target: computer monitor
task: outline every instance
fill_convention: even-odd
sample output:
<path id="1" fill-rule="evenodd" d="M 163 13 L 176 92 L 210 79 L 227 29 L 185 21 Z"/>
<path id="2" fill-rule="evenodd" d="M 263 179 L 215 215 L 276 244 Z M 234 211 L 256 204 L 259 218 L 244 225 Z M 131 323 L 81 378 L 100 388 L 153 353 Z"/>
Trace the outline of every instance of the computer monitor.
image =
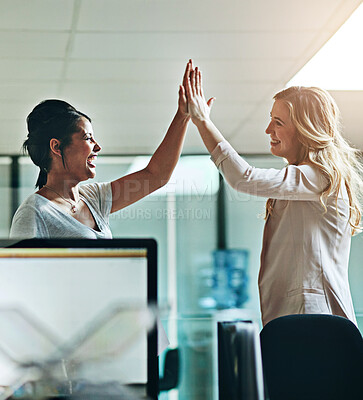
<path id="1" fill-rule="evenodd" d="M 12 356 L 16 359 L 31 354 L 36 357 L 36 352 L 46 352 L 52 348 L 53 344 L 62 343 L 61 349 L 72 358 L 77 350 L 77 357 L 91 357 L 110 349 L 114 351 L 115 343 L 108 343 L 107 340 L 116 341 L 119 333 L 121 357 L 110 360 L 108 364 L 113 373 L 112 380 L 120 379 L 121 383 L 144 387 L 145 395 L 157 400 L 158 384 L 157 334 L 156 329 L 147 332 L 146 328 L 139 329 L 131 310 L 138 310 L 157 304 L 157 247 L 154 239 L 106 239 L 102 240 L 72 239 L 32 239 L 19 241 L 9 240 L 0 242 L 0 312 L 0 326 L 0 352 L 8 356 Z M 101 328 L 112 313 L 121 307 L 126 313 L 121 310 L 122 332 L 116 330 L 121 328 L 113 321 L 108 325 L 112 328 L 106 334 Z M 8 372 L 0 362 L 0 382 Z M 9 308 L 21 311 L 21 318 L 17 312 L 9 313 Z"/>

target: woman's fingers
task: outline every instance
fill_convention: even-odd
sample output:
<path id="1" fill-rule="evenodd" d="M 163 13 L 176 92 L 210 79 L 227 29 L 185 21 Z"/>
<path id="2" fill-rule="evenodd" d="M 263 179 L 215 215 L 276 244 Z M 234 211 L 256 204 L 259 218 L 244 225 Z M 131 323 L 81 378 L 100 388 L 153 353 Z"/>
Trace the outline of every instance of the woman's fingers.
<path id="1" fill-rule="evenodd" d="M 207 102 L 207 104 L 210 110 L 212 108 L 213 104 L 216 99 L 217 98 L 214 97 L 210 98 Z"/>
<path id="2" fill-rule="evenodd" d="M 192 70 L 190 74 L 190 78 L 191 92 L 193 95 L 194 97 L 196 93 L 196 74 L 195 70 Z"/>
<path id="3" fill-rule="evenodd" d="M 185 90 L 183 85 L 179 85 L 179 99 L 184 101 L 186 102 Z"/>
<path id="4" fill-rule="evenodd" d="M 180 85 L 179 88 L 179 101 L 186 105 L 187 103 L 186 91 L 183 85 Z"/>
<path id="5" fill-rule="evenodd" d="M 196 69 L 196 92 L 199 96 L 201 93 L 201 88 L 200 75 L 200 71 L 197 66 Z"/>
<path id="6" fill-rule="evenodd" d="M 199 80 L 198 67 L 195 67 L 195 92 L 198 96 L 199 92 Z"/>
<path id="7" fill-rule="evenodd" d="M 188 108 L 186 94 L 185 89 L 183 85 L 180 85 L 179 88 L 179 97 L 178 101 L 179 109 L 184 115 L 187 115 L 188 113 Z"/>
<path id="8" fill-rule="evenodd" d="M 188 62 L 187 71 L 187 75 L 185 79 L 184 85 L 183 85 L 185 90 L 187 99 L 190 100 L 192 96 L 193 93 L 192 92 L 190 77 L 191 72 L 190 69 L 191 67 L 189 63 Z"/>
<path id="9" fill-rule="evenodd" d="M 186 87 L 188 81 L 192 66 L 192 60 L 189 60 L 186 66 L 185 72 L 183 78 L 183 86 Z"/>
<path id="10" fill-rule="evenodd" d="M 185 90 L 186 99 L 190 100 L 195 97 L 199 96 L 203 97 L 202 76 L 201 72 L 197 66 L 194 70 L 193 67 L 192 60 L 190 59 L 187 64 L 186 67 L 183 79 L 183 86 Z"/>
<path id="11" fill-rule="evenodd" d="M 199 69 L 199 74 L 200 90 L 200 94 L 204 99 L 203 84 L 202 77 L 202 73 Z"/>

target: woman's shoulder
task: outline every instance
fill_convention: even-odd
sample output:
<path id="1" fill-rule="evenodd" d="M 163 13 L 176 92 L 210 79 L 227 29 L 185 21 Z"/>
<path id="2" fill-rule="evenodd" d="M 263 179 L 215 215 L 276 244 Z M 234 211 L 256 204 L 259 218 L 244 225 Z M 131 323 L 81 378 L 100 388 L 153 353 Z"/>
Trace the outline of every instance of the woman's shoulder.
<path id="1" fill-rule="evenodd" d="M 317 166 L 309 162 L 305 162 L 295 166 L 290 165 L 287 167 L 292 167 L 296 168 L 304 175 L 308 178 L 313 179 L 317 179 L 326 183 L 327 183 L 327 178 L 323 171 Z"/>
<path id="2" fill-rule="evenodd" d="M 34 193 L 30 195 L 20 204 L 16 212 L 32 208 L 39 211 L 39 207 L 49 203 L 49 200 L 42 196 L 36 193 Z"/>
<path id="3" fill-rule="evenodd" d="M 47 237 L 47 229 L 45 225 L 44 218 L 47 214 L 44 209 L 50 201 L 35 193 L 26 198 L 17 209 L 13 217 L 10 232 L 10 237 L 15 238 Z"/>
<path id="4" fill-rule="evenodd" d="M 297 184 L 302 184 L 302 185 L 315 193 L 321 194 L 329 184 L 329 180 L 322 170 L 315 165 L 311 163 L 306 162 L 298 165 L 286 165 L 286 174 L 290 176 L 290 180 L 295 182 Z"/>
<path id="5" fill-rule="evenodd" d="M 13 223 L 17 221 L 23 222 L 24 221 L 30 220 L 34 221 L 34 219 L 39 220 L 43 220 L 43 216 L 47 214 L 43 212 L 47 209 L 51 203 L 49 200 L 38 194 L 33 193 L 24 200 L 17 209 L 13 217 Z"/>
<path id="6" fill-rule="evenodd" d="M 94 183 L 89 183 L 80 185 L 79 188 L 80 194 L 87 197 L 89 196 L 93 197 L 97 197 L 101 195 L 106 192 L 111 191 L 111 183 L 109 182 L 100 182 L 102 183 L 96 182 L 92 182 Z"/>
<path id="7" fill-rule="evenodd" d="M 110 182 L 105 182 L 101 183 L 95 182 L 97 183 L 84 184 L 79 187 L 80 194 L 84 199 L 104 216 L 108 216 L 110 212 L 112 205 L 112 190 Z"/>

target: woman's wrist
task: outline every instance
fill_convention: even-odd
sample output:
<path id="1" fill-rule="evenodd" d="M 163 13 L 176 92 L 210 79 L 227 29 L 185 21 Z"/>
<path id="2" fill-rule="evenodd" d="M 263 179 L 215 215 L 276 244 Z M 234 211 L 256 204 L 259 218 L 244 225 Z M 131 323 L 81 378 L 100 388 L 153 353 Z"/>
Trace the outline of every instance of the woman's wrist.
<path id="1" fill-rule="evenodd" d="M 209 117 L 203 118 L 199 117 L 197 118 L 193 118 L 192 116 L 192 121 L 196 126 L 197 128 L 200 127 L 211 125 L 214 125 L 210 118 Z"/>
<path id="2" fill-rule="evenodd" d="M 189 114 L 184 112 L 179 109 L 178 109 L 174 118 L 182 123 L 188 123 L 190 120 L 190 116 Z"/>

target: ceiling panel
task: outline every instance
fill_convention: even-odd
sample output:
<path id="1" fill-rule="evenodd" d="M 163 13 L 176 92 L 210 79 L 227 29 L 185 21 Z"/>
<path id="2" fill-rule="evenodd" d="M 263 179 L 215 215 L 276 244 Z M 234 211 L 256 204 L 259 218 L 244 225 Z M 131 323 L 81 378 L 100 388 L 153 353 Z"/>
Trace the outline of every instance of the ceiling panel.
<path id="1" fill-rule="evenodd" d="M 150 82 L 168 81 L 172 83 L 182 81 L 182 77 L 184 73 L 185 66 L 188 59 L 168 60 L 146 59 L 119 60 L 70 60 L 67 65 L 66 80 L 77 80 L 85 81 L 90 80 L 113 81 L 136 82 Z"/>
<path id="2" fill-rule="evenodd" d="M 160 103 L 168 103 L 177 99 L 178 93 L 178 83 L 174 84 L 165 83 L 161 82 L 160 84 L 151 82 L 132 83 L 106 82 L 85 83 L 79 82 L 65 82 L 61 96 L 71 98 L 74 103 L 102 103 L 106 104 L 119 103 L 151 103 L 155 102 Z"/>
<path id="3" fill-rule="evenodd" d="M 84 112 L 94 121 L 100 121 L 104 122 L 111 121 L 113 122 L 129 120 L 133 120 L 135 115 L 139 115 L 138 119 L 142 119 L 146 121 L 167 123 L 165 116 L 169 115 L 170 122 L 173 117 L 177 109 L 177 97 L 174 102 L 170 101 L 169 103 L 155 103 L 151 102 L 147 103 L 140 103 L 136 102 L 132 103 L 127 103 L 123 102 L 117 103 L 93 103 L 85 104 L 85 109 L 81 108 L 79 104 L 73 104 L 78 108 L 83 112 Z"/>
<path id="4" fill-rule="evenodd" d="M 294 60 L 290 58 L 283 59 L 269 58 L 268 57 L 256 59 L 251 57 L 243 60 L 238 59 L 220 60 L 202 60 L 199 66 L 202 71 L 205 80 L 209 80 L 215 82 L 245 82 L 256 83 L 276 81 L 279 82 L 285 77 L 285 71 L 290 69 L 294 64 Z"/>
<path id="5" fill-rule="evenodd" d="M 204 86 L 204 93 L 207 98 L 214 97 L 220 101 L 224 103 L 246 102 L 256 102 L 262 98 L 266 98 L 266 95 L 272 91 L 275 85 L 268 83 L 252 83 L 248 82 L 236 83 L 217 83 L 209 82 L 205 79 Z"/>
<path id="6" fill-rule="evenodd" d="M 314 32 L 308 31 L 306 32 L 292 32 L 287 34 L 280 32 L 273 32 L 266 34 L 266 32 L 244 33 L 206 33 L 177 33 L 171 32 L 166 35 L 162 33 L 76 33 L 74 40 L 74 44 L 71 54 L 71 59 L 156 59 L 179 59 L 184 55 L 185 59 L 194 58 L 200 60 L 205 59 L 237 59 L 254 58 L 261 59 L 265 58 L 277 60 L 283 58 L 293 59 L 300 55 L 314 38 Z"/>
<path id="7" fill-rule="evenodd" d="M 66 82 L 63 87 L 61 96 L 73 103 L 79 108 L 84 104 L 86 109 L 88 104 L 96 104 L 100 103 L 104 105 L 120 104 L 128 113 L 124 116 L 132 120 L 136 115 L 131 111 L 137 111 L 139 103 L 147 109 L 150 105 L 152 111 L 160 105 L 162 110 L 165 104 L 173 104 L 176 109 L 178 94 L 178 88 L 177 84 L 161 83 L 159 84 L 151 82 L 147 83 L 124 83 L 112 82 L 96 83 Z M 205 83 L 205 93 L 206 97 L 216 97 L 215 108 L 217 109 L 219 102 L 223 111 L 229 109 L 235 116 L 246 117 L 246 114 L 242 112 L 238 114 L 239 107 L 248 110 L 247 104 L 255 102 L 272 90 L 272 86 L 264 84 L 238 83 L 224 83 L 209 84 Z M 139 119 L 143 114 L 137 113 Z"/>
<path id="8" fill-rule="evenodd" d="M 302 2 L 287 0 L 197 0 L 11 0 L 0 0 L 0 131 L 8 139 L 0 148 L 1 153 L 12 152 L 17 153 L 24 138 L 22 126 L 27 115 L 38 102 L 46 98 L 63 98 L 92 117 L 97 137 L 104 146 L 103 152 L 151 152 L 156 148 L 174 115 L 177 105 L 178 90 L 187 60 L 193 58 L 203 71 L 206 97 L 217 96 L 212 112 L 213 119 L 221 130 L 241 152 L 269 152 L 267 137 L 264 133 L 272 104 L 272 97 L 309 59 L 339 27 L 361 2 L 360 0 L 306 0 Z M 348 93 L 342 96 L 338 93 L 338 103 L 341 108 L 348 136 L 363 149 L 360 116 L 363 105 L 363 98 Z M 207 152 L 194 128 L 191 124 L 184 148 L 185 152 Z"/>
<path id="9" fill-rule="evenodd" d="M 33 104 L 28 104 L 31 102 L 27 102 L 20 98 L 10 101 L 8 99 L 4 99 L 0 101 L 0 120 L 25 120 L 26 115 L 28 115 L 31 110 L 34 106 Z"/>
<path id="10" fill-rule="evenodd" d="M 0 26 L 2 30 L 6 29 L 13 30 L 17 29 L 22 30 L 45 30 L 49 31 L 60 30 L 70 30 L 73 11 L 74 0 L 0 0 Z"/>
<path id="11" fill-rule="evenodd" d="M 13 58 L 19 59 L 28 58 L 35 59 L 64 58 L 69 34 L 67 33 L 39 32 L 4 31 L 0 33 L 0 59 Z"/>
<path id="12" fill-rule="evenodd" d="M 61 77 L 62 70 L 64 63 L 62 60 L 48 60 L 26 59 L 18 60 L 20 59 L 6 59 L 0 61 L 0 81 L 7 80 L 15 81 L 30 80 L 59 80 Z"/>
<path id="13" fill-rule="evenodd" d="M 122 103 L 117 106 L 97 105 L 88 106 L 87 110 L 81 109 L 84 112 L 92 119 L 93 123 L 101 126 L 110 123 L 117 125 L 121 121 L 131 123 L 134 115 L 139 115 L 138 120 L 145 121 L 146 123 L 159 124 L 160 131 L 165 133 L 175 114 L 177 108 L 176 104 L 167 105 L 161 104 L 157 105 L 141 104 L 126 104 Z M 249 102 L 245 104 L 232 105 L 224 104 L 212 111 L 213 120 L 217 126 L 229 127 L 237 121 L 248 117 L 252 107 Z M 103 132 L 97 132 L 97 135 L 103 135 Z M 169 120 L 165 119 L 169 114 Z"/>
<path id="14" fill-rule="evenodd" d="M 69 61 L 67 65 L 66 78 L 67 81 L 101 81 L 142 82 L 158 82 L 161 80 L 164 82 L 176 83 L 181 82 L 187 58 L 176 60 L 148 60 L 144 59 L 140 60 L 85 60 Z M 275 81 L 280 83 L 285 77 L 286 71 L 290 70 L 296 61 L 289 59 L 280 60 L 264 58 L 266 59 L 226 60 L 210 60 L 208 59 L 200 61 L 199 67 L 203 72 L 205 80 L 216 82 L 247 82 L 254 83 Z"/>
<path id="15" fill-rule="evenodd" d="M 82 3 L 78 29 L 86 31 L 132 31 L 136 32 L 145 31 L 153 32 L 158 31 L 245 31 L 277 31 L 315 30 L 320 29 L 341 2 L 337 0 L 325 0 L 321 1 L 309 0 L 302 1 L 280 0 L 256 0 L 252 1 L 230 0 L 183 0 L 160 0 L 156 1 L 134 0 L 123 1 L 117 0 L 87 0 Z"/>
<path id="16" fill-rule="evenodd" d="M 34 83 L 23 82 L 9 83 L 0 82 L 0 100 L 7 100 L 14 101 L 19 100 L 22 102 L 27 99 L 35 105 L 40 101 L 47 98 L 52 98 L 57 97 L 57 84 L 53 82 L 45 83 L 40 82 Z"/>

